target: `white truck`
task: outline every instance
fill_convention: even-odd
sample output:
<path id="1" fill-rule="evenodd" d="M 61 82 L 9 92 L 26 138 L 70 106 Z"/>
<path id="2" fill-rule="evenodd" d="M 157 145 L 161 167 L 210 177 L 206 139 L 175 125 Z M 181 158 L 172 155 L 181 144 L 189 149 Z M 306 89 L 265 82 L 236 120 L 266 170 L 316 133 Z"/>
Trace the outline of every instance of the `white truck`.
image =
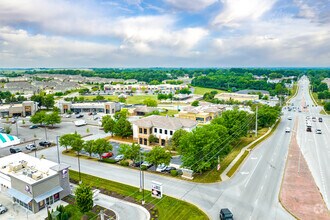
<path id="1" fill-rule="evenodd" d="M 86 121 L 84 120 L 78 120 L 74 121 L 75 126 L 78 127 L 82 126 L 87 125 Z"/>

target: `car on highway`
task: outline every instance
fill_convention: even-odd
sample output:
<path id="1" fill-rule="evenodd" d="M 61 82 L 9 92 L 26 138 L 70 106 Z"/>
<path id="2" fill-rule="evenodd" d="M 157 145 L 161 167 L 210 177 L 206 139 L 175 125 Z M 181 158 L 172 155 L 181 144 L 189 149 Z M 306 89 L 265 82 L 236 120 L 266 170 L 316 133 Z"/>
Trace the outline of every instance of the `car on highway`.
<path id="1" fill-rule="evenodd" d="M 43 141 L 39 142 L 39 145 L 43 147 L 50 147 L 51 145 L 52 144 L 48 141 Z"/>
<path id="2" fill-rule="evenodd" d="M 316 134 L 322 134 L 322 133 L 321 129 L 316 129 Z"/>
<path id="3" fill-rule="evenodd" d="M 11 154 L 12 152 L 12 154 L 21 152 L 23 151 L 19 148 L 10 148 L 9 150 Z"/>
<path id="4" fill-rule="evenodd" d="M 309 120 L 310 118 L 310 116 L 306 116 L 306 120 Z"/>
<path id="5" fill-rule="evenodd" d="M 162 172 L 168 167 L 166 165 L 162 163 L 163 164 L 158 165 L 156 169 L 157 172 Z"/>
<path id="6" fill-rule="evenodd" d="M 4 206 L 1 204 L 0 205 L 0 214 L 3 214 L 9 210 Z"/>
<path id="7" fill-rule="evenodd" d="M 28 144 L 25 148 L 28 150 L 33 151 L 33 150 L 37 150 L 37 147 L 33 144 Z"/>
<path id="8" fill-rule="evenodd" d="M 29 126 L 29 129 L 34 129 L 38 128 L 38 125 L 33 125 Z"/>
<path id="9" fill-rule="evenodd" d="M 124 155 L 120 154 L 121 155 L 117 155 L 114 159 L 116 160 L 114 161 L 118 161 L 116 162 L 120 161 L 124 159 Z"/>
<path id="10" fill-rule="evenodd" d="M 224 208 L 220 210 L 220 214 L 218 215 L 220 215 L 220 219 L 223 220 L 232 220 L 234 219 L 233 216 L 232 212 L 227 208 Z"/>
<path id="11" fill-rule="evenodd" d="M 105 152 L 107 153 L 103 153 L 101 156 L 102 160 L 103 159 L 109 158 L 113 156 L 113 153 L 111 152 Z"/>
<path id="12" fill-rule="evenodd" d="M 312 121 L 315 122 L 316 122 L 316 117 L 312 117 Z"/>
<path id="13" fill-rule="evenodd" d="M 290 133 L 290 127 L 287 127 L 285 130 L 286 133 Z"/>
<path id="14" fill-rule="evenodd" d="M 320 116 L 318 120 L 319 122 L 323 122 L 323 120 Z"/>

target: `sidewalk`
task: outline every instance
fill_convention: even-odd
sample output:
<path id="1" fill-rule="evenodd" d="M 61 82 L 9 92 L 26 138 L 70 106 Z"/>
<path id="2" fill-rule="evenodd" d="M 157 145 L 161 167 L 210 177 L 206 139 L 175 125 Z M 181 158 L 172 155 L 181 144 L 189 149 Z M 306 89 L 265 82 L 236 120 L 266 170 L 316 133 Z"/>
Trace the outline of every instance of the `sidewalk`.
<path id="1" fill-rule="evenodd" d="M 317 186 L 309 169 L 306 161 L 303 155 L 297 142 L 296 132 L 297 128 L 297 121 L 294 127 L 289 149 L 289 151 L 282 184 L 281 188 L 280 197 L 280 201 L 284 208 L 293 215 L 297 218 L 303 220 L 307 219 L 330 220 L 330 214 L 324 202 L 320 192 Z"/>
<path id="2" fill-rule="evenodd" d="M 230 164 L 221 174 L 220 176 L 222 181 L 228 180 L 230 177 L 227 176 L 227 174 L 229 171 L 236 163 L 241 157 L 244 153 L 246 151 L 251 151 L 248 148 L 254 144 L 262 138 L 269 134 L 272 131 L 273 127 L 271 127 L 265 134 L 260 137 L 249 144 L 243 148 L 242 148 L 240 152 Z"/>

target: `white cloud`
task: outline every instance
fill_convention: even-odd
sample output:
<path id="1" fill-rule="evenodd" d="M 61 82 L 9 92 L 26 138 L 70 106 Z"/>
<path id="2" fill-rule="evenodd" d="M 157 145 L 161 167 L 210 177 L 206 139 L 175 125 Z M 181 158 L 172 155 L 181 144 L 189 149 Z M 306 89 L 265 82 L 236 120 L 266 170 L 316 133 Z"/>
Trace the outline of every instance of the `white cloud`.
<path id="1" fill-rule="evenodd" d="M 224 10 L 223 8 L 222 12 L 217 16 L 216 16 L 213 22 L 214 26 L 215 25 L 238 26 L 240 22 L 250 20 L 255 20 L 262 16 L 266 12 L 270 10 L 274 4 L 276 0 L 222 0 Z"/>
<path id="2" fill-rule="evenodd" d="M 199 11 L 204 9 L 210 6 L 218 1 L 218 0 L 180 0 L 165 0 L 165 2 L 177 9 L 191 11 Z"/>

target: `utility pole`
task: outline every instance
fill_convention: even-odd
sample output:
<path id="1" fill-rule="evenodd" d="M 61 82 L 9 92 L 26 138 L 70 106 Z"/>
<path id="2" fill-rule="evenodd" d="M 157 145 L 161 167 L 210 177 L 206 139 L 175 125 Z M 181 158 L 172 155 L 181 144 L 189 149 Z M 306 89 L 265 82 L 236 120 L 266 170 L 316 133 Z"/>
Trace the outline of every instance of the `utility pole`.
<path id="1" fill-rule="evenodd" d="M 258 106 L 256 106 L 256 115 L 255 128 L 255 137 L 257 137 L 258 121 Z"/>
<path id="2" fill-rule="evenodd" d="M 37 147 L 34 151 L 35 155 L 35 159 L 37 156 Z M 36 144 L 34 139 L 34 145 L 36 148 Z"/>
<path id="3" fill-rule="evenodd" d="M 16 129 L 16 131 L 17 139 L 19 135 L 18 130 L 18 119 L 15 119 Z"/>
<path id="4" fill-rule="evenodd" d="M 60 164 L 60 160 L 59 147 L 59 136 L 56 136 L 57 150 L 58 164 Z"/>
<path id="5" fill-rule="evenodd" d="M 78 155 L 78 164 L 79 178 L 79 184 L 81 184 L 82 180 L 81 182 L 81 177 L 80 164 L 80 158 L 79 151 L 77 157 Z"/>
<path id="6" fill-rule="evenodd" d="M 141 161 L 142 161 L 141 158 L 142 160 L 141 155 L 141 148 L 139 153 L 140 161 L 140 166 L 139 164 L 140 170 L 140 187 L 139 191 L 142 192 L 142 176 Z"/>
<path id="7" fill-rule="evenodd" d="M 47 141 L 47 132 L 46 125 L 44 125 L 45 131 L 45 141 Z"/>

